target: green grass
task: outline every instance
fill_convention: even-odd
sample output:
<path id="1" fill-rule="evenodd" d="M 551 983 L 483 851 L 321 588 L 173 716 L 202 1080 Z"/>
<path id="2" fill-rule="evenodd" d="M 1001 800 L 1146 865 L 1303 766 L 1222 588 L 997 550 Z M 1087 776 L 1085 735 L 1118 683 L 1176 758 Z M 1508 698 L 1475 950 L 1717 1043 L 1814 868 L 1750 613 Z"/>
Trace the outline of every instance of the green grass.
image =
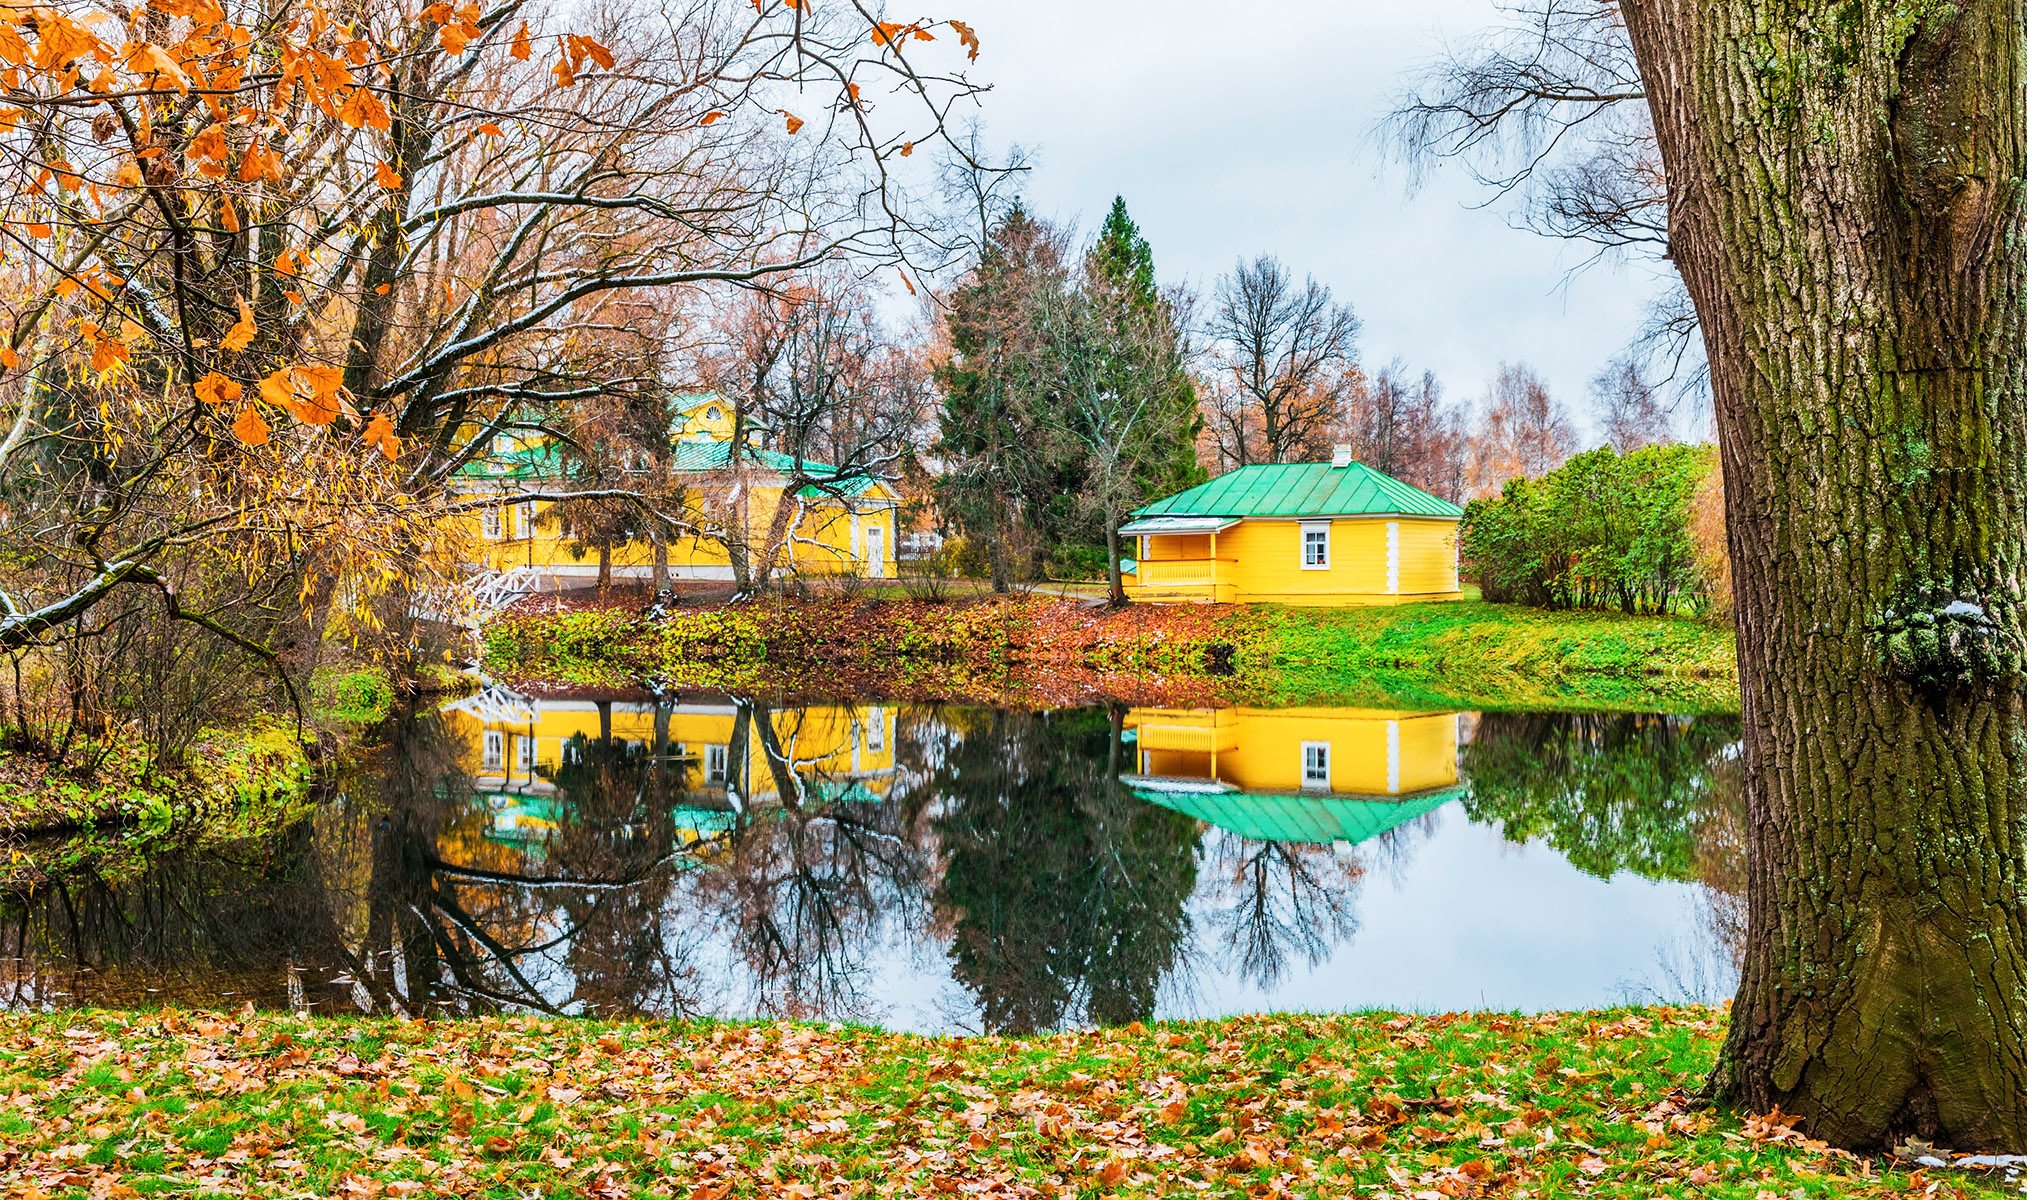
<path id="1" fill-rule="evenodd" d="M 1719 1010 L 1659 1008 L 1540 1016 L 1270 1016 L 1026 1038 L 923 1038 L 843 1026 L 506 1019 L 423 1022 L 246 1015 L 63 1013 L 0 1016 L 0 1193 L 62 1197 L 206 1194 L 297 1196 L 680 1197 L 936 1195 L 1697 1197 L 1736 1199 L 1934 1195 L 1920 1176 L 1827 1150 L 1786 1121 L 1699 1110 L 1690 1100 L 1724 1033 Z"/>
<path id="2" fill-rule="evenodd" d="M 311 718 L 321 725 L 369 726 L 384 720 L 392 710 L 394 696 L 388 673 L 382 667 L 369 666 L 349 669 L 321 668 L 312 674 L 308 704 Z"/>
<path id="3" fill-rule="evenodd" d="M 1270 698 L 1288 702 L 1374 702 L 1383 699 L 1442 707 L 1489 709 L 1660 708 L 1681 712 L 1736 711 L 1739 704 L 1732 633 L 1722 626 L 1683 618 L 1549 611 L 1468 600 L 1451 603 L 1332 609 L 1261 608 L 1248 617 L 1243 639 L 1263 670 L 1259 681 Z"/>

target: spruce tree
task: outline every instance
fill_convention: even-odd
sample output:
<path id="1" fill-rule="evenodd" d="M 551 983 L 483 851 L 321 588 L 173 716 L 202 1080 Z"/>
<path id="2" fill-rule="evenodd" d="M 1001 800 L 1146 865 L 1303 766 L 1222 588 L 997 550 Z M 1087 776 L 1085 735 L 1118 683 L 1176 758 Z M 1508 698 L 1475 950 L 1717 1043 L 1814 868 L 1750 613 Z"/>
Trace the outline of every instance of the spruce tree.
<path id="1" fill-rule="evenodd" d="M 1151 247 L 1129 214 L 1122 196 L 1116 198 L 1085 260 L 1086 286 L 1117 325 L 1143 320 L 1161 321 L 1167 328 L 1167 343 L 1179 347 L 1185 343 L 1184 332 L 1176 328 L 1173 306 L 1159 294 Z M 1178 355 L 1161 367 L 1166 377 L 1154 410 L 1142 425 L 1149 443 L 1130 456 L 1140 464 L 1135 479 L 1150 500 L 1192 487 L 1208 478 L 1197 458 L 1196 443 L 1203 426 L 1194 384 Z M 1119 375 L 1148 368 L 1135 355 L 1117 355 L 1111 368 Z M 1123 377 L 1114 390 L 1128 391 Z"/>

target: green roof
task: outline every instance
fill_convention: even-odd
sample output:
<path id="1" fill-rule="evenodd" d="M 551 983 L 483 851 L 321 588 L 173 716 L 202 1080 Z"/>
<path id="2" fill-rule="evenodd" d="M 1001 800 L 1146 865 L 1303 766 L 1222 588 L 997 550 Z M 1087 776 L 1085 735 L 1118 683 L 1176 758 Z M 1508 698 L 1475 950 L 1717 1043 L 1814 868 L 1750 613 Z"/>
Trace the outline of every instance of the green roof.
<path id="1" fill-rule="evenodd" d="M 1251 793 L 1196 786 L 1163 786 L 1169 782 L 1143 777 L 1128 786 L 1143 799 L 1254 840 L 1298 843 L 1363 842 L 1465 795 L 1466 788 L 1459 785 L 1401 798 L 1355 798 L 1326 794 Z"/>
<path id="2" fill-rule="evenodd" d="M 560 454 L 553 443 L 544 443 L 508 452 L 476 457 L 459 468 L 457 475 L 464 478 L 514 480 L 560 478 L 566 471 Z M 730 443 L 720 441 L 676 442 L 670 469 L 677 473 L 699 473 L 725 469 L 731 462 Z M 864 474 L 838 477 L 833 485 L 827 477 L 835 475 L 830 465 L 804 459 L 799 466 L 802 474 L 826 481 L 827 487 L 807 485 L 798 493 L 808 498 L 838 492 L 851 496 L 861 495 L 880 481 Z M 794 457 L 774 451 L 749 447 L 745 453 L 750 464 L 786 474 L 798 470 Z"/>
<path id="3" fill-rule="evenodd" d="M 1241 467 L 1204 484 L 1137 509 L 1134 516 L 1185 515 L 1235 517 L 1295 517 L 1404 515 L 1459 519 L 1464 511 L 1458 506 L 1354 461 L 1342 469 L 1327 463 L 1271 464 Z"/>

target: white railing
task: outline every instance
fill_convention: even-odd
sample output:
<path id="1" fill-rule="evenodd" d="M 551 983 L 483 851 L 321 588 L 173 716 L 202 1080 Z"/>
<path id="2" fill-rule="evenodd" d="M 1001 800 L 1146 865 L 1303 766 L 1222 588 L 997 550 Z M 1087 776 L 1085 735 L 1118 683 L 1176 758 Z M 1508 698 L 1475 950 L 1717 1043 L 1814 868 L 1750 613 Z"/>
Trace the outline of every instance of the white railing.
<path id="1" fill-rule="evenodd" d="M 1236 567 L 1236 559 L 1198 559 L 1144 560 L 1137 562 L 1136 575 L 1140 586 L 1208 585 L 1214 582 L 1220 567 Z"/>

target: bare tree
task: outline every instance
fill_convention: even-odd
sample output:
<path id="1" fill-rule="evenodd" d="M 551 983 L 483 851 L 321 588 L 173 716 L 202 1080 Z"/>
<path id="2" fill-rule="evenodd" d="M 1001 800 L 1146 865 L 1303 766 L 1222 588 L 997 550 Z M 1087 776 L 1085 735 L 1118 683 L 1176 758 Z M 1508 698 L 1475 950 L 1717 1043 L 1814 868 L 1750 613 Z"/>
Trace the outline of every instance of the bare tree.
<path id="1" fill-rule="evenodd" d="M 1222 464 L 1227 467 L 1306 460 L 1324 455 L 1343 404 L 1359 380 L 1355 355 L 1360 322 L 1349 306 L 1335 303 L 1329 288 L 1306 276 L 1299 285 L 1288 268 L 1273 256 L 1265 255 L 1241 263 L 1218 281 L 1208 332 L 1211 363 L 1209 422 Z"/>
<path id="2" fill-rule="evenodd" d="M 1655 387 L 1645 378 L 1639 362 L 1631 358 L 1621 358 L 1611 364 L 1591 381 L 1591 390 L 1595 411 L 1607 443 L 1622 454 L 1646 446 L 1674 441 L 1672 423 Z"/>
<path id="3" fill-rule="evenodd" d="M 1542 379 L 1528 365 L 1503 363 L 1488 390 L 1472 441 L 1471 486 L 1474 495 L 1495 495 L 1507 480 L 1517 477 L 1537 478 L 1557 468 L 1577 447 L 1577 435 L 1564 407 L 1552 397 Z"/>
<path id="4" fill-rule="evenodd" d="M 1461 412 L 1443 400 L 1443 388 L 1432 372 L 1425 371 L 1415 380 L 1405 363 L 1396 358 L 1368 383 L 1361 382 L 1348 399 L 1339 436 L 1359 462 L 1447 499 L 1459 500 L 1465 492 L 1467 437 Z"/>

